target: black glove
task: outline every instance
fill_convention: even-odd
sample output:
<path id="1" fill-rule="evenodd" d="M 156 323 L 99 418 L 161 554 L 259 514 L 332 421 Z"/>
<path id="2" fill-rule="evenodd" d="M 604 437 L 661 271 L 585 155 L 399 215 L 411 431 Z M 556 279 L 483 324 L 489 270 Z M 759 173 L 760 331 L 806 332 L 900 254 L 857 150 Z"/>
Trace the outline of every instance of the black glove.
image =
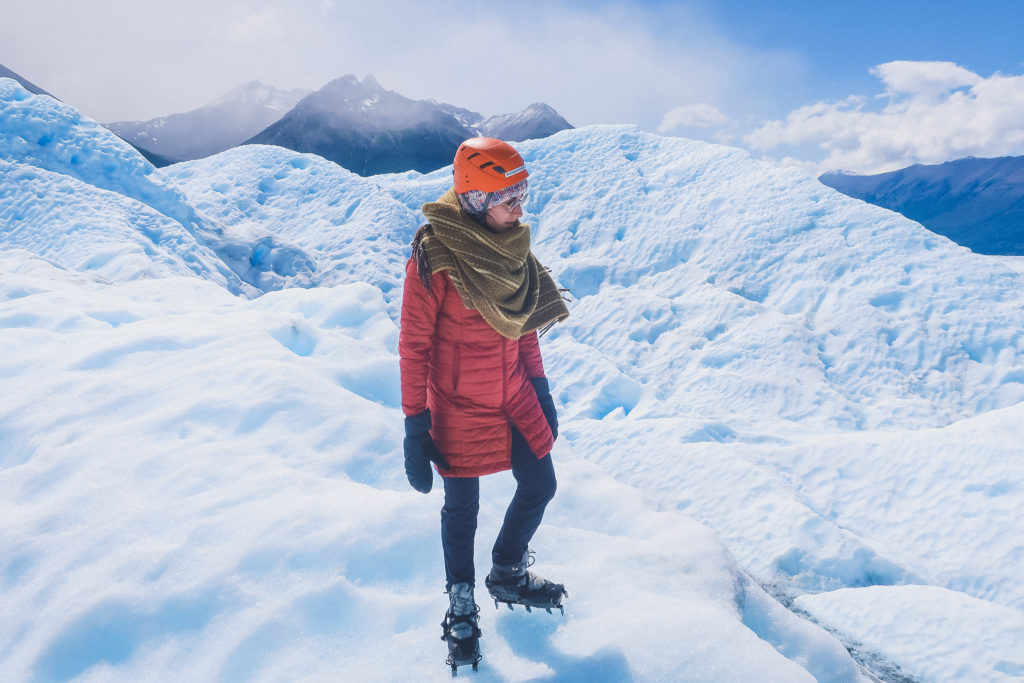
<path id="1" fill-rule="evenodd" d="M 536 377 L 530 379 L 538 398 L 538 401 L 548 423 L 554 438 L 557 439 L 558 433 L 558 424 L 557 413 L 553 399 L 550 393 L 549 384 L 545 377 Z"/>
<path id="2" fill-rule="evenodd" d="M 425 494 L 431 491 L 433 480 L 433 473 L 430 466 L 431 461 L 435 462 L 439 468 L 446 470 L 451 467 L 437 448 L 429 432 L 431 425 L 431 419 L 429 409 L 418 414 L 404 418 L 406 435 L 403 442 L 405 462 L 405 468 L 408 480 L 413 488 Z"/>

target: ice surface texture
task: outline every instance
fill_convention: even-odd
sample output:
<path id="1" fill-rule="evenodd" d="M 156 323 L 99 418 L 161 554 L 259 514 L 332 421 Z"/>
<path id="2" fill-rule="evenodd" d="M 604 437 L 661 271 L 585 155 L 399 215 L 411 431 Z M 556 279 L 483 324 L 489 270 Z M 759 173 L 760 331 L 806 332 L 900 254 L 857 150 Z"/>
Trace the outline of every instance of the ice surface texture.
<path id="1" fill-rule="evenodd" d="M 1007 680 L 1021 673 L 1024 542 L 1019 434 L 1024 412 L 1024 293 L 1018 264 L 973 254 L 895 214 L 844 197 L 793 171 L 772 168 L 734 149 L 642 133 L 633 127 L 592 127 L 520 145 L 531 172 L 530 221 L 538 256 L 575 295 L 571 317 L 541 341 L 562 428 L 554 453 L 560 488 L 534 544 L 543 572 L 569 587 L 565 618 L 484 611 L 482 680 L 857 680 L 860 662 L 921 680 Z M 448 188 L 450 170 L 361 178 L 315 157 L 258 145 L 155 171 L 121 142 L 70 108 L 0 80 L 0 586 L 0 680 L 297 680 L 347 676 L 381 680 L 448 678 L 438 624 L 446 606 L 437 519 L 441 498 L 409 490 L 402 468 L 397 345 L 400 278 L 421 205 Z M 484 478 L 480 539 L 496 532 L 513 485 L 510 476 Z M 788 611 L 762 587 L 825 627 Z M 489 545 L 481 540 L 478 566 L 487 566 Z"/>

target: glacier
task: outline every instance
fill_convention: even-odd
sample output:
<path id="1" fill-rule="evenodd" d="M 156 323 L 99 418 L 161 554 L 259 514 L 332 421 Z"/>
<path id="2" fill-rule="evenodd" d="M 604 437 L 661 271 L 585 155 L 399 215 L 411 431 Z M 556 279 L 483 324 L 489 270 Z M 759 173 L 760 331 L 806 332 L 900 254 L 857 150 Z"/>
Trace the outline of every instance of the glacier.
<path id="1" fill-rule="evenodd" d="M 1012 680 L 1024 673 L 1024 533 L 1016 519 L 1024 501 L 1019 439 L 1024 410 L 1024 294 L 1020 262 L 972 253 L 896 214 L 843 196 L 793 169 L 775 168 L 728 147 L 648 134 L 629 126 L 594 126 L 518 144 L 532 175 L 527 215 L 538 257 L 573 294 L 570 318 L 541 339 L 562 427 L 553 455 L 561 486 L 534 544 L 544 573 L 569 586 L 565 617 L 483 609 L 481 680 L 715 681 Z M 450 170 L 360 177 L 316 156 L 258 144 L 156 170 L 112 134 L 70 107 L 0 78 L 0 517 L 0 678 L 7 680 L 145 680 L 449 679 L 438 624 L 446 606 L 438 528 L 441 493 L 416 494 L 403 479 L 397 342 L 402 272 L 421 206 L 450 186 Z M 487 537 L 499 526 L 514 481 L 500 474 L 483 480 L 478 566 L 486 566 Z"/>

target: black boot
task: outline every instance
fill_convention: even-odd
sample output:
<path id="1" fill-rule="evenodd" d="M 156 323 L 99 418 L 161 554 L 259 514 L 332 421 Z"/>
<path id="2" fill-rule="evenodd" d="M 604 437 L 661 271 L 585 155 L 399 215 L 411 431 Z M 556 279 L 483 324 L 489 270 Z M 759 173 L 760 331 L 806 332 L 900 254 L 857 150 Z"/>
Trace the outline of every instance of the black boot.
<path id="1" fill-rule="evenodd" d="M 499 602 L 506 603 L 511 610 L 513 604 L 525 605 L 527 611 L 531 611 L 531 607 L 543 608 L 550 613 L 552 608 L 557 608 L 564 614 L 561 598 L 569 596 L 563 584 L 557 584 L 537 576 L 526 569 L 533 564 L 533 552 L 527 549 L 521 561 L 510 566 L 495 565 L 484 581 L 497 608 Z"/>
<path id="2" fill-rule="evenodd" d="M 472 586 L 468 583 L 457 583 L 449 589 L 450 606 L 442 623 L 443 631 L 442 639 L 448 643 L 449 654 L 446 661 L 451 667 L 453 676 L 457 675 L 457 667 L 470 664 L 475 672 L 481 658 L 479 643 L 481 632 L 478 626 L 479 607 L 475 603 Z"/>

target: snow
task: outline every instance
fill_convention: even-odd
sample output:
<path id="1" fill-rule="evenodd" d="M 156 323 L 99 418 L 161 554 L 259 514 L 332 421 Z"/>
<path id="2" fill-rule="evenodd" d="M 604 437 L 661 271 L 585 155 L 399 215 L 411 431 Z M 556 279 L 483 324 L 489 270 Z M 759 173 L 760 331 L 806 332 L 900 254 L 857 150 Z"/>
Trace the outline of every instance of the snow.
<path id="1" fill-rule="evenodd" d="M 527 213 L 539 257 L 574 294 L 571 317 L 541 340 L 562 427 L 553 455 L 560 489 L 534 542 L 540 573 L 567 584 L 566 616 L 493 610 L 481 594 L 484 661 L 477 680 L 797 681 L 906 680 L 1010 680 L 1024 675 L 1024 534 L 1016 514 L 1024 504 L 1019 439 L 1024 407 L 1024 301 L 1019 260 L 975 255 L 893 213 L 845 197 L 792 170 L 774 168 L 729 148 L 600 125 L 519 145 L 532 175 Z M 403 478 L 397 343 L 402 270 L 421 205 L 447 189 L 451 170 L 362 178 L 316 156 L 253 145 L 156 171 L 113 135 L 68 107 L 0 79 L 0 477 L 0 680 L 212 680 L 449 679 L 438 625 L 446 605 L 438 528 L 442 492 L 418 495 Z M 485 478 L 476 554 L 482 572 L 514 482 L 508 474 Z"/>
<path id="2" fill-rule="evenodd" d="M 121 139 L 75 110 L 48 97 L 31 96 L 13 80 L 0 78 L 0 127 L 5 133 L 0 139 L 0 166 L 9 180 L 0 190 L 11 224 L 12 246 L 24 246 L 68 265 L 87 268 L 117 280 L 123 269 L 147 271 L 144 260 L 140 264 L 137 254 L 154 254 L 156 271 L 191 272 L 218 281 L 232 292 L 253 295 L 267 289 L 310 285 L 313 265 L 302 251 L 253 224 L 222 225 L 198 215 L 181 191 Z M 60 240 L 61 231 L 53 231 L 53 223 L 80 234 L 79 240 Z M 93 204 L 103 204 L 104 210 L 94 210 Z M 275 258 L 266 256 L 270 248 Z"/>
<path id="3" fill-rule="evenodd" d="M 886 651 L 896 665 L 914 671 L 915 677 L 927 680 L 1014 680 L 1024 676 L 1024 664 L 1020 646 L 1024 638 L 1024 616 L 1021 612 L 939 587 L 916 586 L 879 586 L 857 589 L 845 589 L 824 594 L 800 596 L 795 603 L 832 628 L 839 628 L 868 647 Z M 972 653 L 971 657 L 963 657 L 964 650 Z"/>

